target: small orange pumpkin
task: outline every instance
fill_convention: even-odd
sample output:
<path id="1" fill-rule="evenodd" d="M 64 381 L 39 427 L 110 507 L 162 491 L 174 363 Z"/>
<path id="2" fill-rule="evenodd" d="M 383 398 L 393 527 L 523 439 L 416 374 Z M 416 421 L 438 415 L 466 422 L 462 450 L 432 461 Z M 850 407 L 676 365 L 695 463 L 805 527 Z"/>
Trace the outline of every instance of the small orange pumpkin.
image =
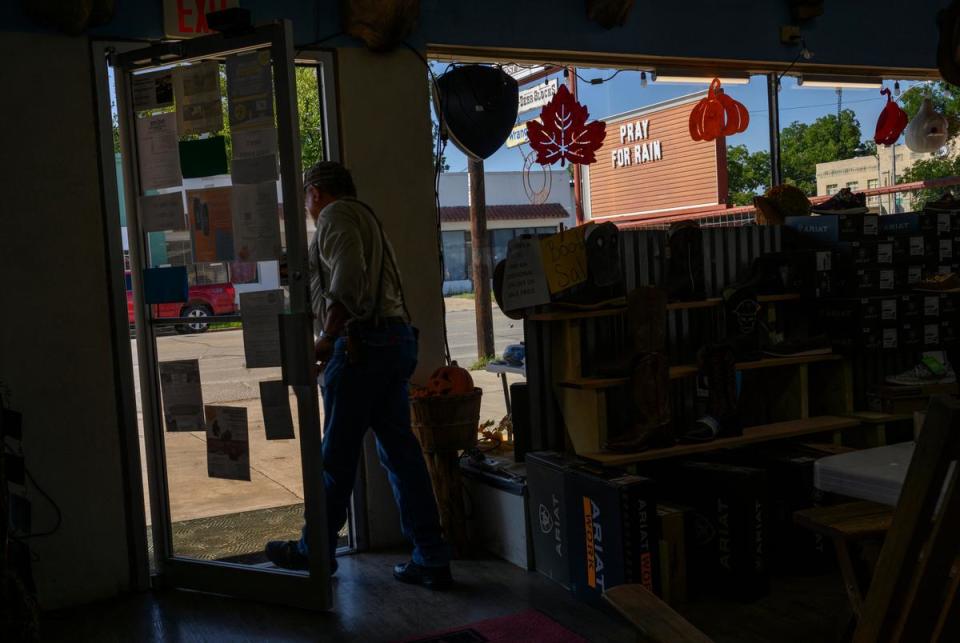
<path id="1" fill-rule="evenodd" d="M 441 396 L 470 394 L 474 389 L 474 385 L 470 372 L 459 366 L 455 360 L 448 366 L 443 366 L 435 370 L 429 379 L 426 387 L 430 395 Z"/>

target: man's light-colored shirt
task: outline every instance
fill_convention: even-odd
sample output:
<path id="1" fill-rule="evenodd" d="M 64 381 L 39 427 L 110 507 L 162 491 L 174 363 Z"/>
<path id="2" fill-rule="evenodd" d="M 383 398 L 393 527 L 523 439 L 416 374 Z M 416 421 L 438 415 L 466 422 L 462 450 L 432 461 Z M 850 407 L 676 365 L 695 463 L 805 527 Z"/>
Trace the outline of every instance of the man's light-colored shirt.
<path id="1" fill-rule="evenodd" d="M 389 255 L 382 270 L 383 278 L 378 317 L 405 317 L 399 274 L 395 270 L 396 264 L 392 246 L 381 233 L 373 213 L 355 199 L 345 198 L 333 202 L 322 210 L 317 221 L 317 227 L 309 247 L 309 259 L 311 300 L 318 330 L 322 327 L 328 306 L 335 302 L 341 303 L 354 319 L 367 321 L 374 319 L 374 311 L 384 254 L 383 241 L 386 241 L 386 251 Z"/>

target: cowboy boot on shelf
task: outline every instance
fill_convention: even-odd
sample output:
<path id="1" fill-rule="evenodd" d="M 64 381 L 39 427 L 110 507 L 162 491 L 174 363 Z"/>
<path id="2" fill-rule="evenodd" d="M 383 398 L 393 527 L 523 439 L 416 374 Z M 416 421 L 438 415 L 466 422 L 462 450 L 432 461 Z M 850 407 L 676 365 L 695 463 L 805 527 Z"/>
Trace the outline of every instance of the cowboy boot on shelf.
<path id="1" fill-rule="evenodd" d="M 632 356 L 629 369 L 628 410 L 627 426 L 614 438 L 608 439 L 607 448 L 614 450 L 634 451 L 655 446 L 670 446 L 673 440 L 669 394 L 669 368 L 666 353 L 666 291 L 653 287 L 644 287 L 633 290 L 627 297 L 627 346 Z"/>
<path id="2" fill-rule="evenodd" d="M 656 353 L 666 353 L 667 293 L 664 289 L 653 287 L 642 287 L 634 290 L 628 295 L 627 306 L 628 342 L 632 341 L 633 354 Z"/>
<path id="3" fill-rule="evenodd" d="M 610 355 L 599 360 L 597 364 L 597 374 L 607 377 L 629 377 L 633 371 L 635 357 L 650 353 L 666 353 L 667 296 L 665 290 L 654 287 L 640 287 L 630 292 L 627 298 L 626 335 L 622 349 L 615 355 Z"/>
<path id="4" fill-rule="evenodd" d="M 688 301 L 704 299 L 706 295 L 702 237 L 701 229 L 697 223 L 692 221 L 685 221 L 672 224 L 667 233 L 667 271 L 665 285 L 670 301 Z"/>
<path id="5" fill-rule="evenodd" d="M 669 390 L 669 367 L 666 355 L 662 353 L 648 353 L 635 357 L 629 384 L 629 412 L 628 425 L 618 435 L 610 437 L 605 445 L 606 449 L 617 451 L 637 451 L 647 448 L 671 446 L 675 442 L 672 429 Z"/>
<path id="6" fill-rule="evenodd" d="M 732 347 L 725 344 L 716 344 L 702 347 L 698 354 L 698 365 L 699 371 L 697 384 L 699 400 L 703 407 L 705 414 L 682 436 L 689 441 L 708 441 L 718 437 L 730 437 L 743 435 L 737 414 L 736 360 Z"/>

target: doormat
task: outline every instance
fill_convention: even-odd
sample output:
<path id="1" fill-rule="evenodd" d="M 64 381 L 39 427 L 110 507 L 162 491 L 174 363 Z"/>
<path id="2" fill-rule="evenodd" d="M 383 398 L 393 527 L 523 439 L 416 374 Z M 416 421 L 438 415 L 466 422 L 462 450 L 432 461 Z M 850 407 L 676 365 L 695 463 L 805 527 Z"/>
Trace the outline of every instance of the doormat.
<path id="1" fill-rule="evenodd" d="M 574 633 L 539 611 L 528 610 L 514 615 L 486 620 L 465 626 L 421 637 L 406 639 L 401 643 L 502 643 L 522 641 L 530 643 L 586 643 L 587 640 Z"/>

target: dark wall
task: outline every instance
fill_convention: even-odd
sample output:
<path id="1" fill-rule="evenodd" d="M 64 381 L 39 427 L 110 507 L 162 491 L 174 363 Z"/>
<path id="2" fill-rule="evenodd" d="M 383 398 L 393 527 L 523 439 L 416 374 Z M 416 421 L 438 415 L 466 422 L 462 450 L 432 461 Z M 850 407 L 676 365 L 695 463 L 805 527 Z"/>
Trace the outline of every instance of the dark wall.
<path id="1" fill-rule="evenodd" d="M 422 0 L 420 26 L 411 40 L 414 44 L 444 44 L 668 56 L 782 61 L 792 59 L 795 50 L 780 44 L 778 27 L 789 22 L 788 0 L 745 0 L 637 1 L 625 26 L 608 31 L 586 19 L 585 0 Z M 948 0 L 844 0 L 826 2 L 826 14 L 804 26 L 810 48 L 816 53 L 815 62 L 825 64 L 931 68 L 935 66 L 936 13 Z M 294 23 L 296 43 L 305 44 L 339 31 L 338 1 L 242 0 L 241 5 L 250 9 L 256 22 L 288 17 Z M 162 4 L 157 0 L 117 2 L 117 15 L 112 23 L 96 30 L 95 34 L 131 38 L 157 38 L 162 36 Z M 19 2 L 13 0 L 0 6 L 0 30 L 35 30 L 23 15 Z"/>

